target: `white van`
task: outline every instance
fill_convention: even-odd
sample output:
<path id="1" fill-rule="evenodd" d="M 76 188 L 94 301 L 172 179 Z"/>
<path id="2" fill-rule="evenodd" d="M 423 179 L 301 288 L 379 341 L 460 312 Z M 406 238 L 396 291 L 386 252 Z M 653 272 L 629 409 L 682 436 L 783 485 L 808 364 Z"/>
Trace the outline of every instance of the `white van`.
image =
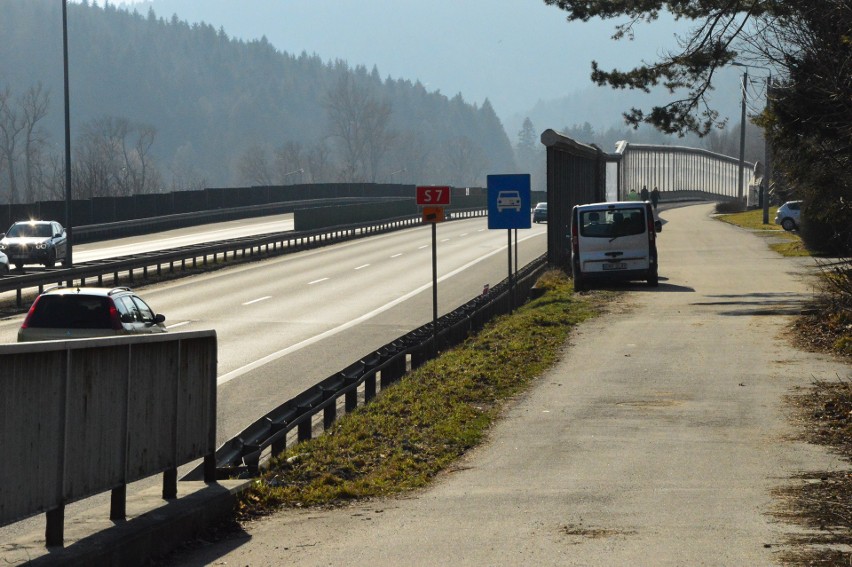
<path id="1" fill-rule="evenodd" d="M 658 286 L 658 260 L 655 235 L 662 230 L 661 221 L 655 220 L 651 203 L 638 201 L 621 201 L 579 205 L 573 207 L 571 219 L 571 236 L 572 250 L 571 259 L 575 291 L 587 289 L 591 281 L 612 280 L 646 280 L 650 286 Z"/>

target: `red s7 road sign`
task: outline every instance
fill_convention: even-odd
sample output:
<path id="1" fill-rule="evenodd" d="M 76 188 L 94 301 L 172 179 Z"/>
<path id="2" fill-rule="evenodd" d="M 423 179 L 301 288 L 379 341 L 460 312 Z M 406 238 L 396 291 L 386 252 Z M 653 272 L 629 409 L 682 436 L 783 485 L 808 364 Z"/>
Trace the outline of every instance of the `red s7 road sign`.
<path id="1" fill-rule="evenodd" d="M 435 206 L 442 205 L 450 205 L 450 186 L 416 186 L 416 204 L 421 205 Z"/>

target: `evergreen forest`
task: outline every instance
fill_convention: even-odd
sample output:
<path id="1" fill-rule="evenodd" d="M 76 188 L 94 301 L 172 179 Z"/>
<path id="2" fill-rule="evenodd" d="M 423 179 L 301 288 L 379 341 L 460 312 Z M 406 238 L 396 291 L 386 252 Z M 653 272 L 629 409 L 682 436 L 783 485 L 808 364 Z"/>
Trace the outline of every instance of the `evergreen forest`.
<path id="1" fill-rule="evenodd" d="M 488 99 L 480 105 L 467 103 L 460 94 L 451 98 L 404 78 L 382 77 L 377 68 L 351 67 L 345 60 L 325 61 L 309 53 L 291 54 L 277 50 L 264 38 L 249 42 L 229 38 L 226 30 L 163 17 L 150 10 L 144 15 L 109 3 L 67 3 L 68 52 L 72 162 L 72 190 L 75 198 L 128 195 L 210 187 L 335 182 L 382 182 L 484 186 L 486 174 L 516 172 L 514 149 Z M 1 0 L 0 13 L 0 204 L 59 199 L 64 195 L 64 115 L 62 6 L 52 0 Z"/>

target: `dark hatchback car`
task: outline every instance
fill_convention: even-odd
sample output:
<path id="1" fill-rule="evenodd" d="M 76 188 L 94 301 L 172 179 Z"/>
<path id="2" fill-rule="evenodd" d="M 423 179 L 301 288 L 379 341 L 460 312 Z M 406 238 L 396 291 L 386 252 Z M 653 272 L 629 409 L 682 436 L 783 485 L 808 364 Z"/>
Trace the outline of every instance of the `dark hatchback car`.
<path id="1" fill-rule="evenodd" d="M 53 267 L 57 261 L 65 260 L 67 252 L 67 235 L 61 224 L 55 221 L 24 221 L 13 223 L 0 242 L 0 251 L 8 257 L 9 263 L 19 269 L 26 264 L 42 264 L 47 267 Z"/>
<path id="2" fill-rule="evenodd" d="M 18 342 L 100 337 L 120 335 L 162 333 L 166 331 L 164 316 L 156 313 L 137 295 L 128 287 L 105 288 L 59 287 L 45 291 L 36 298 L 18 332 Z"/>

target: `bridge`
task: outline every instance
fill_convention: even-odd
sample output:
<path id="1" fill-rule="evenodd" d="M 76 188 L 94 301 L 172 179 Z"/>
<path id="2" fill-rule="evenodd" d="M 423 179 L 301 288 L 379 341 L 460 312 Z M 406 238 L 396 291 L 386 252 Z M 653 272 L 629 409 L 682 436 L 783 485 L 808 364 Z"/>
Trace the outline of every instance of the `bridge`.
<path id="1" fill-rule="evenodd" d="M 722 201 L 745 200 L 745 204 L 754 205 L 758 203 L 758 185 L 753 174 L 755 167 L 753 163 L 698 148 L 618 142 L 615 153 L 606 153 L 595 145 L 583 144 L 549 128 L 541 134 L 541 143 L 546 147 L 548 222 L 564 230 L 548 229 L 548 263 L 566 266 L 570 251 L 569 232 L 571 208 L 575 205 L 603 201 L 625 200 L 632 189 L 639 193 L 643 186 L 650 190 L 656 187 L 660 192 L 661 201 L 691 199 Z"/>

